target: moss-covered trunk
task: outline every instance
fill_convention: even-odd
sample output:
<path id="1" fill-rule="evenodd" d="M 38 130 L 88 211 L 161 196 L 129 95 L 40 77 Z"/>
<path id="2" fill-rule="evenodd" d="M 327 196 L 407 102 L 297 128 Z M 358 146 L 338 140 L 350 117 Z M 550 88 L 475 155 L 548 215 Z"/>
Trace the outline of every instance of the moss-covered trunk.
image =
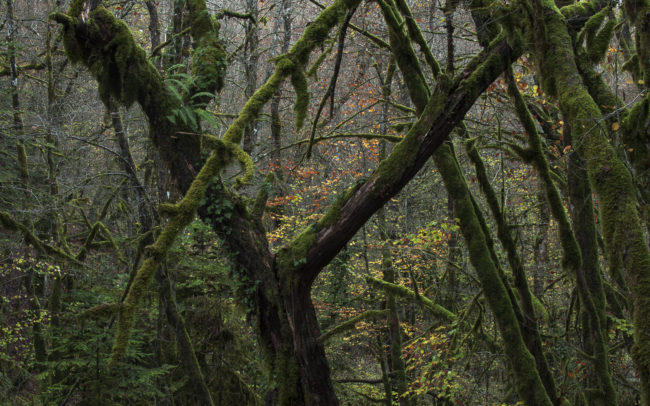
<path id="1" fill-rule="evenodd" d="M 526 405 L 552 405 L 553 403 L 543 384 L 537 369 L 535 359 L 526 346 L 515 311 L 516 303 L 512 303 L 507 286 L 505 286 L 489 249 L 487 240 L 480 222 L 467 185 L 458 165 L 451 146 L 448 142 L 436 151 L 433 157 L 442 176 L 449 194 L 452 198 L 454 203 L 454 211 L 461 223 L 461 231 L 468 247 L 470 260 L 476 271 L 486 298 L 495 317 L 499 330 L 504 341 L 504 350 L 514 375 L 517 392 Z"/>
<path id="2" fill-rule="evenodd" d="M 650 388 L 650 256 L 638 213 L 636 194 L 631 175 L 617 155 L 608 138 L 608 129 L 603 126 L 601 111 L 588 92 L 576 66 L 573 44 L 564 17 L 551 1 L 536 1 L 530 11 L 529 22 L 533 28 L 529 36 L 535 44 L 535 57 L 543 85 L 547 91 L 558 99 L 566 123 L 570 124 L 575 146 L 586 162 L 586 171 L 590 182 L 598 197 L 608 261 L 611 268 L 623 270 L 630 293 L 633 314 L 635 346 L 632 355 L 638 370 L 645 404 L 649 404 Z"/>

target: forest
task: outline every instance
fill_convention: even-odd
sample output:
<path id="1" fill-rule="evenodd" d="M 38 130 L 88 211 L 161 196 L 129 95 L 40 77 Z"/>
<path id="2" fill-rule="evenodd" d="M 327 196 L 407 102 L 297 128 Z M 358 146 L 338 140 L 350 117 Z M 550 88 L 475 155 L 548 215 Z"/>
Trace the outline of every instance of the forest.
<path id="1" fill-rule="evenodd" d="M 11 405 L 459 405 L 650 406 L 650 91 L 650 0 L 3 0 L 0 11 L 0 405 Z"/>

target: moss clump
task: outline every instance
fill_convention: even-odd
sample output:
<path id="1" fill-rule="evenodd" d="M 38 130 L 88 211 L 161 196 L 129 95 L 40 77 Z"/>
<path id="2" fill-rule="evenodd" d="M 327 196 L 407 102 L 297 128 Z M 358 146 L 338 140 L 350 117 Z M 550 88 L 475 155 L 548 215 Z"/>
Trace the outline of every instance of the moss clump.
<path id="1" fill-rule="evenodd" d="M 244 170 L 244 174 L 235 180 L 235 188 L 237 189 L 249 183 L 253 177 L 254 173 L 254 164 L 252 159 L 250 155 L 240 148 L 238 144 L 227 142 L 226 146 L 231 156 L 235 158 L 240 164 Z"/>
<path id="2" fill-rule="evenodd" d="M 613 35 L 616 24 L 616 19 L 610 18 L 598 32 L 587 32 L 586 37 L 586 43 L 588 59 L 592 63 L 597 63 L 604 58 L 608 50 L 610 41 Z"/>
<path id="3" fill-rule="evenodd" d="M 145 52 L 134 40 L 128 27 L 123 21 L 117 19 L 103 7 L 99 6 L 90 13 L 89 20 L 84 24 L 78 24 L 73 17 L 60 13 L 51 14 L 51 18 L 63 25 L 63 40 L 67 55 L 72 63 L 81 63 L 87 67 L 98 82 L 100 98 L 108 106 L 111 96 L 128 107 L 137 99 L 143 89 L 142 83 L 162 80 L 157 70 L 149 63 Z M 105 45 L 97 47 L 88 47 L 83 45 L 88 41 L 95 40 L 99 38 L 111 38 Z"/>
<path id="4" fill-rule="evenodd" d="M 84 9 L 84 7 L 86 0 L 73 0 L 69 6 L 67 13 L 67 15 L 73 18 L 77 18 L 80 16 Z"/>
<path id="5" fill-rule="evenodd" d="M 581 37 L 586 37 L 587 43 L 591 43 L 595 37 L 598 30 L 607 16 L 608 9 L 603 9 L 596 13 L 589 18 L 585 23 L 580 33 Z"/>
<path id="6" fill-rule="evenodd" d="M 582 1 L 562 7 L 560 11 L 563 16 L 567 19 L 593 14 L 596 9 L 596 7 L 593 0 L 582 0 Z"/>
<path id="7" fill-rule="evenodd" d="M 218 37 L 219 29 L 219 25 L 210 15 L 206 6 L 205 0 L 188 0 L 187 4 L 189 11 L 189 20 L 190 32 L 196 44 L 196 48 L 192 54 L 192 72 L 197 92 L 209 92 L 220 91 L 223 86 L 223 79 L 225 75 L 226 61 L 227 56 L 221 42 Z"/>
<path id="8" fill-rule="evenodd" d="M 192 55 L 192 73 L 195 83 L 197 92 L 207 91 L 211 93 L 215 91 L 218 92 L 223 88 L 223 79 L 225 75 L 227 64 L 226 60 L 227 56 L 216 34 L 206 34 L 198 43 L 201 45 L 195 49 Z"/>
<path id="9" fill-rule="evenodd" d="M 257 218 L 261 218 L 264 213 L 269 194 L 275 180 L 275 175 L 270 171 L 266 176 L 256 196 L 252 211 L 252 215 Z"/>
<path id="10" fill-rule="evenodd" d="M 307 78 L 303 70 L 296 66 L 292 71 L 291 76 L 291 82 L 296 93 L 296 100 L 294 105 L 295 117 L 295 124 L 296 130 L 301 130 L 307 115 L 310 97 L 308 86 Z"/>
<path id="11" fill-rule="evenodd" d="M 49 18 L 61 24 L 63 29 L 61 34 L 65 50 L 69 60 L 73 63 L 82 63 L 87 57 L 88 52 L 80 45 L 75 32 L 74 26 L 75 20 L 71 17 L 63 13 L 57 13 L 59 12 L 50 14 Z"/>
<path id="12" fill-rule="evenodd" d="M 298 273 L 293 271 L 306 261 L 306 257 L 309 250 L 316 243 L 317 225 L 310 225 L 297 236 L 286 246 L 280 249 L 276 256 L 276 266 L 281 285 L 282 293 L 289 294 L 296 286 L 298 279 Z"/>

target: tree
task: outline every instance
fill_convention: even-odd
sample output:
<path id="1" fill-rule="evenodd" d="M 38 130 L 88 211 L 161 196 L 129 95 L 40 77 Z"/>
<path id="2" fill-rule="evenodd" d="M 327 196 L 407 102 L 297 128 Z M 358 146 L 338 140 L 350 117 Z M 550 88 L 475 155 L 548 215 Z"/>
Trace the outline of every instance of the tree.
<path id="1" fill-rule="evenodd" d="M 634 336 L 633 356 L 645 405 L 650 397 L 650 255 L 647 242 L 649 96 L 646 91 L 628 110 L 597 68 L 608 52 L 615 32 L 627 46 L 627 67 L 637 85 L 648 83 L 650 2 L 626 0 L 624 12 L 613 3 L 593 1 L 565 4 L 542 0 L 508 3 L 471 2 L 466 8 L 475 24 L 479 48 L 469 49 L 470 60 L 458 68 L 452 18 L 461 6 L 450 1 L 444 8 L 448 60 L 443 71 L 410 4 L 403 0 L 383 0 L 367 4 L 354 0 L 335 0 L 307 24 L 299 39 L 272 60 L 274 68 L 264 83 L 254 91 L 220 138 L 204 131 L 217 123 L 210 111 L 210 103 L 223 87 L 229 59 L 221 39 L 219 16 L 245 19 L 247 36 L 244 49 L 253 56 L 246 70 L 247 97 L 257 82 L 256 67 L 263 38 L 257 36 L 261 18 L 257 4 L 247 4 L 249 14 L 224 10 L 211 14 L 204 0 L 173 1 L 175 20 L 170 40 L 154 49 L 163 62 L 157 67 L 138 43 L 127 25 L 97 1 L 73 0 L 66 13 L 54 12 L 50 18 L 60 24 L 67 58 L 90 71 L 98 85 L 100 99 L 110 112 L 138 103 L 148 120 L 148 134 L 182 199 L 159 205 L 161 231 L 147 236 L 145 252 L 124 293 L 124 300 L 112 308 L 119 313 L 110 364 L 117 368 L 125 359 L 137 311 L 154 276 L 159 282 L 168 320 L 175 328 L 179 351 L 204 404 L 213 403 L 192 342 L 174 303 L 174 292 L 164 271 L 165 260 L 178 237 L 198 215 L 221 240 L 237 281 L 239 301 L 248 304 L 269 373 L 278 385 L 267 397 L 277 404 L 338 404 L 311 294 L 313 282 L 376 213 L 385 231 L 385 205 L 410 183 L 431 158 L 444 184 L 482 294 L 493 315 L 518 397 L 528 405 L 567 404 L 538 326 L 539 304 L 528 285 L 524 260 L 517 247 L 512 224 L 504 213 L 506 205 L 491 184 L 468 123 L 473 108 L 503 74 L 503 98 L 513 103 L 514 115 L 526 136 L 499 146 L 534 167 L 558 230 L 564 270 L 574 278 L 580 307 L 584 355 L 595 378 L 591 381 L 590 404 L 617 405 L 607 340 L 609 320 L 605 309 L 616 307 L 617 300 L 608 296 L 599 269 L 597 226 L 601 228 L 611 278 L 629 289 Z M 289 241 L 280 241 L 277 249 L 269 245 L 270 226 L 264 219 L 272 176 L 259 184 L 253 199 L 250 181 L 256 179 L 252 129 L 270 101 L 274 143 L 278 145 L 279 92 L 288 78 L 295 93 L 295 126 L 298 131 L 311 120 L 305 155 L 309 156 L 326 137 L 314 136 L 337 114 L 346 114 L 334 101 L 347 72 L 342 66 L 351 28 L 362 34 L 378 53 L 394 61 L 377 68 L 384 105 L 410 114 L 395 145 L 371 172 L 334 198 L 323 213 Z M 406 391 L 406 373 L 399 357 L 401 333 L 394 295 L 412 298 L 433 313 L 481 336 L 465 319 L 420 296 L 417 278 L 411 275 L 410 290 L 400 286 L 392 268 L 389 236 L 382 232 L 384 280 L 371 282 L 387 290 L 387 312 L 368 311 L 368 318 L 385 317 L 390 327 L 393 387 L 400 395 Z M 567 188 L 572 207 L 567 214 L 559 188 L 563 188 L 547 159 L 541 133 L 554 135 L 561 116 L 565 152 L 571 150 Z M 560 109 L 549 114 L 521 94 L 515 62 L 528 53 L 540 87 Z M 451 138 L 463 140 L 491 216 L 484 216 L 482 205 L 468 183 Z M 319 70 L 331 75 L 315 114 L 310 111 L 310 77 Z M 363 12 L 383 17 L 380 31 L 355 27 L 353 16 Z M 136 192 L 139 221 L 145 232 L 154 231 L 141 192 Z M 124 168 L 135 191 L 142 191 L 132 159 Z M 398 68 L 402 103 L 391 98 L 390 83 Z M 3 215 L 3 227 L 29 235 L 29 228 Z M 380 134 L 353 134 L 349 136 L 396 140 L 383 129 Z M 232 164 L 239 164 L 243 173 L 230 183 L 225 175 L 233 172 Z M 591 188 L 598 200 L 599 225 L 594 222 Z M 329 50 L 336 51 L 331 67 L 324 66 Z M 319 123 L 329 98 L 329 116 Z M 496 233 L 506 262 L 491 234 Z M 118 135 L 120 126 L 114 115 L 113 125 Z M 277 166 L 280 153 L 270 151 Z M 390 401 L 389 384 L 384 400 Z M 150 13 L 156 7 L 147 1 Z"/>

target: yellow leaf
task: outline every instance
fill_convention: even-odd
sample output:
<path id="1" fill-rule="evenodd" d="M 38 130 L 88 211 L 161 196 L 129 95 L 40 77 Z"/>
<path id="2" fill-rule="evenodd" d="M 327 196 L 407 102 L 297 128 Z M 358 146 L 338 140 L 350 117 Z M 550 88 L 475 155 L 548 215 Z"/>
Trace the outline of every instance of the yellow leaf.
<path id="1" fill-rule="evenodd" d="M 629 147 L 628 152 L 633 152 L 634 150 L 634 148 L 630 148 Z"/>
<path id="2" fill-rule="evenodd" d="M 614 131 L 618 131 L 620 127 L 620 124 L 618 122 L 614 122 L 611 127 L 612 130 Z"/>

